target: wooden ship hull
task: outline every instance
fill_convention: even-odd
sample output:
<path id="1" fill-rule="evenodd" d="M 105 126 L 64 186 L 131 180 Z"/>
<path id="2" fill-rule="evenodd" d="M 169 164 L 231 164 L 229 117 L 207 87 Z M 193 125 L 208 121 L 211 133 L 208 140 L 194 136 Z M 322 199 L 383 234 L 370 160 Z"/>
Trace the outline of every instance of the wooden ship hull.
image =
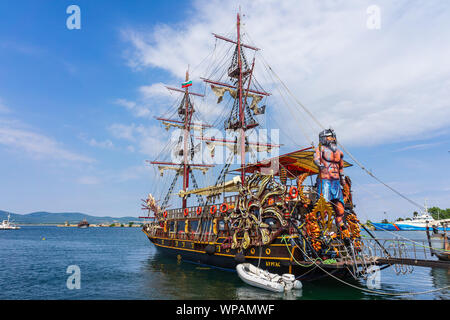
<path id="1" fill-rule="evenodd" d="M 260 243 L 261 238 L 256 230 L 250 231 L 247 238 L 248 242 L 244 245 L 246 236 L 244 232 L 239 232 L 231 227 L 234 223 L 228 218 L 234 213 L 237 202 L 235 196 L 230 199 L 225 198 L 227 202 L 210 206 L 204 211 L 209 213 L 205 216 L 198 213 L 204 210 L 197 207 L 175 209 L 166 211 L 164 217 L 151 223 L 144 224 L 142 230 L 159 252 L 183 261 L 236 272 L 236 266 L 241 263 L 247 262 L 273 273 L 282 274 L 287 273 L 295 275 L 298 280 L 309 281 L 331 276 L 342 278 L 352 275 L 350 271 L 363 265 L 363 262 L 351 256 L 348 250 L 338 238 L 327 245 L 327 253 L 319 255 L 312 245 L 309 236 L 305 233 L 305 229 L 286 224 L 283 228 L 280 222 L 287 222 L 293 220 L 291 216 L 278 216 L 278 221 L 272 226 L 269 238 L 265 244 Z M 285 205 L 295 206 L 302 201 L 300 195 L 295 199 L 284 201 Z M 332 217 L 331 212 L 320 225 L 330 225 L 332 230 L 336 231 L 335 227 L 330 223 Z M 310 205 L 312 211 L 318 207 Z M 214 211 L 211 207 L 220 208 Z M 354 244 L 358 241 L 355 236 Z M 269 219 L 275 219 L 272 215 Z"/>
<path id="2" fill-rule="evenodd" d="M 325 269 L 327 273 L 322 271 L 309 261 L 300 261 L 303 257 L 298 250 L 294 246 L 281 243 L 282 237 L 277 238 L 275 242 L 269 245 L 258 248 L 251 248 L 244 250 L 240 255 L 237 249 L 221 249 L 221 245 L 226 238 L 222 237 L 213 242 L 205 242 L 160 236 L 153 236 L 144 231 L 149 239 L 161 253 L 186 262 L 208 266 L 229 271 L 236 271 L 236 266 L 241 263 L 247 262 L 259 267 L 272 273 L 282 274 L 287 273 L 294 274 L 299 280 L 308 281 L 315 280 L 326 277 L 332 274 L 340 278 L 351 276 L 343 264 L 337 264 L 331 265 L 321 264 L 321 267 Z M 214 253 L 208 253 L 209 250 L 208 246 L 214 246 Z M 287 235 L 286 239 L 290 241 L 291 237 Z"/>

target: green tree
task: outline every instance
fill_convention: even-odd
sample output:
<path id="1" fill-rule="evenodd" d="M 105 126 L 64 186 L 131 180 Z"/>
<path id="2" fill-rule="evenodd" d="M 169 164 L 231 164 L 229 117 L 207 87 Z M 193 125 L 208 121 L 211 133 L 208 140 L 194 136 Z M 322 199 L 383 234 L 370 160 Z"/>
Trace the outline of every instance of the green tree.
<path id="1" fill-rule="evenodd" d="M 428 211 L 432 216 L 435 219 L 450 219 L 450 208 L 444 209 L 442 209 L 438 207 L 431 207 L 433 208 L 429 208 Z"/>

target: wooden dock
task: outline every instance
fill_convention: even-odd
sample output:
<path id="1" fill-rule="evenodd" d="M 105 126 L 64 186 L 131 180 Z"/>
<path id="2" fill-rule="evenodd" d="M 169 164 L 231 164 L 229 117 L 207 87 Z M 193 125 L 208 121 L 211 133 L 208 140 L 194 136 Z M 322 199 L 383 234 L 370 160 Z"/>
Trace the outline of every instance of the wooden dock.
<path id="1" fill-rule="evenodd" d="M 397 264 L 415 266 L 424 267 L 428 267 L 443 268 L 450 269 L 450 262 L 448 261 L 435 260 L 421 259 L 403 258 L 385 257 L 379 257 L 377 258 L 376 259 L 376 264 L 379 265 L 388 265 L 386 264 L 392 265 Z"/>

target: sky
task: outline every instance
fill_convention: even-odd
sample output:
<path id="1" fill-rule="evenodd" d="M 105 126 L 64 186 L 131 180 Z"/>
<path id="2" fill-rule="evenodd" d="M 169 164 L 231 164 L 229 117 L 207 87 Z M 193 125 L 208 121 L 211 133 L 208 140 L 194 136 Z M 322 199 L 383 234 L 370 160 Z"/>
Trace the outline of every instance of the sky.
<path id="1" fill-rule="evenodd" d="M 236 13 L 242 13 L 243 41 L 262 49 L 255 54 L 255 77 L 264 89 L 272 93 L 266 102 L 266 113 L 261 120 L 268 128 L 278 130 L 282 154 L 317 143 L 320 126 L 300 107 L 299 102 L 311 112 L 321 125 L 335 129 L 339 141 L 356 159 L 381 180 L 417 203 L 444 208 L 450 207 L 450 59 L 450 4 L 447 0 L 413 1 L 310 0 L 256 1 L 81 1 L 20 0 L 0 2 L 0 200 L 0 209 L 16 213 L 40 211 L 61 212 L 81 212 L 98 216 L 140 216 L 140 200 L 154 190 L 164 191 L 171 182 L 170 173 L 162 178 L 144 160 L 159 160 L 171 134 L 154 118 L 168 113 L 179 97 L 165 89 L 164 85 L 180 87 L 189 66 L 194 91 L 205 92 L 205 85 L 199 77 L 211 75 L 214 64 L 229 47 L 215 39 L 211 32 L 235 38 Z M 352 178 L 356 210 L 363 221 L 407 217 L 419 209 L 378 182 L 355 165 L 345 171 Z M 199 119 L 213 123 L 223 112 L 225 105 L 196 98 Z M 76 4 L 80 10 L 80 29 L 68 29 L 73 12 L 67 8 Z M 275 75 L 288 87 L 292 95 L 286 92 Z M 347 153 L 344 159 L 355 164 Z M 249 61 L 253 58 L 253 52 L 248 52 Z"/>

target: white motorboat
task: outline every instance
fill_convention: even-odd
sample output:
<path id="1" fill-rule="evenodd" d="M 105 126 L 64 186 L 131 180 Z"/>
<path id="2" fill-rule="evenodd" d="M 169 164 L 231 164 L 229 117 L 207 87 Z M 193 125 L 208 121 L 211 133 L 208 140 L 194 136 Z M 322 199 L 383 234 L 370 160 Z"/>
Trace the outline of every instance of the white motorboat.
<path id="1" fill-rule="evenodd" d="M 430 215 L 427 212 L 422 215 L 413 217 L 411 220 L 398 221 L 394 223 L 396 224 L 401 231 L 411 231 L 418 230 L 422 231 L 426 230 L 427 224 L 432 226 L 432 225 L 436 224 L 436 220 Z"/>
<path id="2" fill-rule="evenodd" d="M 445 220 L 435 220 L 428 212 L 428 208 L 425 202 L 425 211 L 420 215 L 415 215 L 412 219 L 400 221 L 396 221 L 395 224 L 399 229 L 401 231 L 425 231 L 429 227 L 433 227 L 443 231 L 443 229 L 438 225 Z"/>
<path id="3" fill-rule="evenodd" d="M 249 263 L 243 263 L 236 266 L 236 269 L 239 276 L 243 281 L 250 285 L 275 292 L 280 292 L 289 291 L 293 289 L 297 289 L 297 290 L 302 288 L 302 283 L 298 280 L 296 280 L 294 275 L 290 274 L 285 274 L 281 275 L 269 273 L 268 271 L 259 268 Z"/>
<path id="4" fill-rule="evenodd" d="M 10 221 L 10 214 L 8 214 L 8 218 L 7 220 L 3 220 L 1 224 L 0 225 L 0 230 L 16 230 L 21 228 Z"/>

